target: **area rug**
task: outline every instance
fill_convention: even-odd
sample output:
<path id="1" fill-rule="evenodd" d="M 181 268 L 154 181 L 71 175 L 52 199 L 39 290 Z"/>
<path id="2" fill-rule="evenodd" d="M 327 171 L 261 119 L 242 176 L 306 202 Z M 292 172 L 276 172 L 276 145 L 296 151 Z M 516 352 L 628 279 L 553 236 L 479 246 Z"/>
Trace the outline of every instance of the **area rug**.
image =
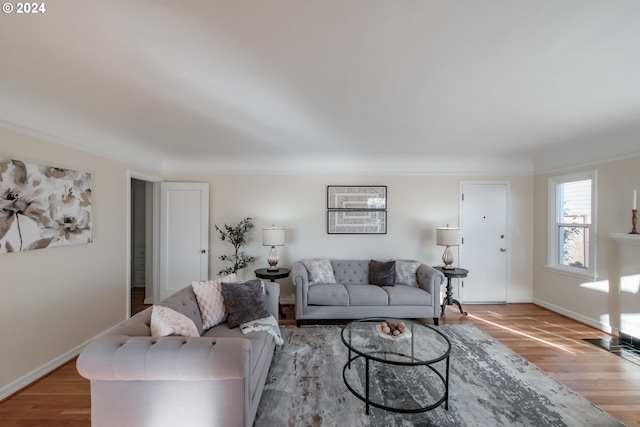
<path id="1" fill-rule="evenodd" d="M 451 342 L 449 410 L 441 406 L 425 413 L 413 414 L 399 414 L 371 407 L 369 416 L 365 414 L 365 404 L 353 395 L 344 385 L 342 371 L 347 358 L 347 350 L 340 338 L 341 326 L 326 326 L 282 327 L 284 345 L 277 349 L 259 406 L 255 422 L 255 427 L 290 426 L 435 426 L 440 427 L 489 426 L 494 427 L 505 426 L 593 426 L 604 427 L 625 425 L 554 379 L 473 325 L 445 325 L 437 327 Z M 403 395 L 406 383 L 419 389 L 421 384 L 436 384 L 424 371 L 384 368 L 386 372 L 377 372 L 372 383 L 372 392 L 388 396 L 391 402 L 395 395 Z M 355 375 L 356 379 L 364 383 L 363 369 L 354 366 L 348 375 Z M 374 390 L 380 385 L 377 380 L 382 377 L 396 376 L 395 381 L 386 382 L 383 390 Z"/>

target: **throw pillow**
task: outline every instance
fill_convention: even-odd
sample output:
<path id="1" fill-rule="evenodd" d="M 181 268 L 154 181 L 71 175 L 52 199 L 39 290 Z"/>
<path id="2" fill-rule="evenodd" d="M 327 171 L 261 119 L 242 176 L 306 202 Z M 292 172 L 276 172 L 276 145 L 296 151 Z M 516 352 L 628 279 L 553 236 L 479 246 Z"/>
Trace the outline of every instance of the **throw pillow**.
<path id="1" fill-rule="evenodd" d="M 203 327 L 206 330 L 221 323 L 226 320 L 227 314 L 223 296 L 222 297 L 221 284 L 224 282 L 236 282 L 237 278 L 235 272 L 227 276 L 213 280 L 197 282 L 192 282 L 192 286 L 195 294 L 197 302 L 201 312 Z"/>
<path id="2" fill-rule="evenodd" d="M 222 283 L 222 291 L 228 315 L 227 321 L 230 328 L 234 328 L 244 323 L 269 316 L 266 306 L 266 301 L 261 280 L 256 279 L 241 283 Z"/>
<path id="3" fill-rule="evenodd" d="M 406 261 L 396 260 L 395 273 L 395 283 L 400 284 L 412 286 L 418 286 L 417 279 L 417 271 L 421 263 L 416 261 Z"/>
<path id="4" fill-rule="evenodd" d="M 151 336 L 158 337 L 172 335 L 178 335 L 188 337 L 200 337 L 196 326 L 193 321 L 186 316 L 170 308 L 161 306 L 153 306 L 152 310 L 150 327 L 151 331 Z"/>
<path id="5" fill-rule="evenodd" d="M 370 284 L 374 284 L 380 286 L 395 286 L 395 261 L 389 261 L 385 262 L 372 260 L 369 262 L 368 279 Z"/>
<path id="6" fill-rule="evenodd" d="M 324 284 L 336 283 L 336 281 L 331 263 L 328 259 L 306 259 L 302 261 L 308 271 L 309 275 L 309 284 L 323 283 Z"/>

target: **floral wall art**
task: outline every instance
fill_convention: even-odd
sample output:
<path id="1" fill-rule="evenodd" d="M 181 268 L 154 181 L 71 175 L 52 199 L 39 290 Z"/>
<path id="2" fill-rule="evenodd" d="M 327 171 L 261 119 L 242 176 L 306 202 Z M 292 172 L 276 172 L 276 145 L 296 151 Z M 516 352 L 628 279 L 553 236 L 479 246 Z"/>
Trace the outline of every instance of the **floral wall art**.
<path id="1" fill-rule="evenodd" d="M 92 207 L 91 198 L 91 177 L 89 173 L 27 163 L 17 160 L 0 158 L 0 253 L 15 252 L 88 243 L 92 241 L 91 214 Z"/>

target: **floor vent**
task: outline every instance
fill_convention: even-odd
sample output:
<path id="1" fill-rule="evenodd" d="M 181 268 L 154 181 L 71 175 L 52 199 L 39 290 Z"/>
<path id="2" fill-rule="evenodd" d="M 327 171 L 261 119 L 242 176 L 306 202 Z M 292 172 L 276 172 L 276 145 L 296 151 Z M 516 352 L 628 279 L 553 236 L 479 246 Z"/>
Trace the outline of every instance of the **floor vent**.
<path id="1" fill-rule="evenodd" d="M 605 338 L 601 339 L 584 339 L 584 340 L 601 348 L 609 352 L 617 355 L 638 365 L 640 365 L 640 347 L 636 344 L 632 344 L 626 340 L 621 340 L 617 338 Z"/>

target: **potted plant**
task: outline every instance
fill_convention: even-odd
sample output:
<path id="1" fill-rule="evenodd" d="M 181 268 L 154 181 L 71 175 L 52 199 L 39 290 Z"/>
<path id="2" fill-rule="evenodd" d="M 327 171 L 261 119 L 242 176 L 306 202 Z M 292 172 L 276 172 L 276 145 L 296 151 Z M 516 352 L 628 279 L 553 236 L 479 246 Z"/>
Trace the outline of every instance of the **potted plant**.
<path id="1" fill-rule="evenodd" d="M 219 232 L 221 241 L 228 241 L 234 246 L 234 253 L 230 255 L 222 255 L 218 258 L 224 262 L 231 262 L 232 265 L 218 272 L 219 275 L 226 275 L 236 273 L 250 264 L 256 261 L 256 257 L 248 256 L 241 248 L 246 245 L 246 235 L 254 226 L 252 222 L 252 218 L 247 217 L 241 220 L 237 225 L 232 227 L 225 224 L 220 228 L 215 224 L 215 229 Z"/>

